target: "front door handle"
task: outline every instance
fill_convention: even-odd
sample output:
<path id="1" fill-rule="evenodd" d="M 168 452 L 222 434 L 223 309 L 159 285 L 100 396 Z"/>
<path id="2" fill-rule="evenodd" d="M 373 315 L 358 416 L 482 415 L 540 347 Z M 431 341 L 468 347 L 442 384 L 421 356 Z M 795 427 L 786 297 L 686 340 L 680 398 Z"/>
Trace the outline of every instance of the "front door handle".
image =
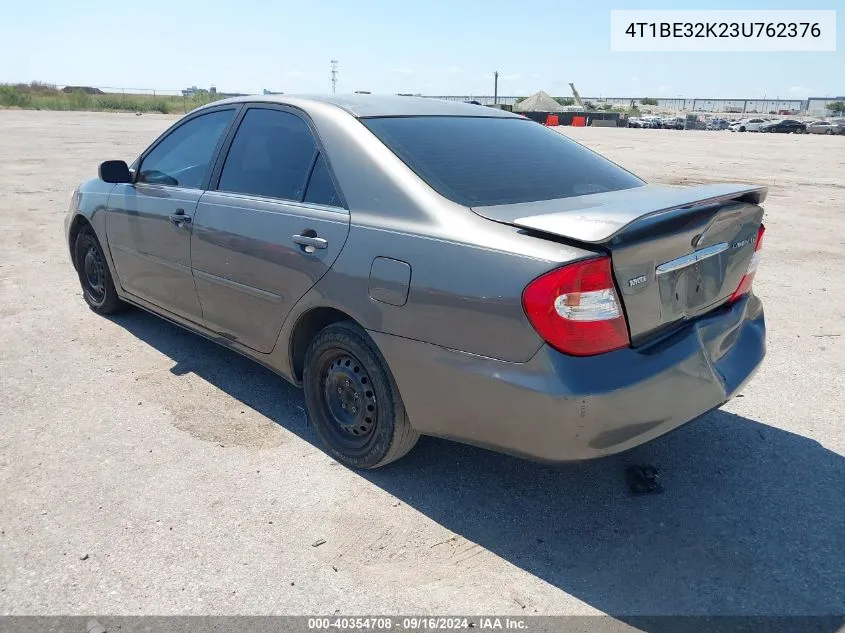
<path id="1" fill-rule="evenodd" d="M 292 236 L 294 242 L 300 245 L 314 249 L 323 249 L 327 248 L 328 244 L 327 240 L 319 237 L 296 234 Z"/>
<path id="2" fill-rule="evenodd" d="M 180 227 L 186 224 L 190 224 L 192 221 L 192 216 L 186 215 L 183 209 L 177 209 L 175 213 L 169 215 L 169 220 L 178 227 Z"/>

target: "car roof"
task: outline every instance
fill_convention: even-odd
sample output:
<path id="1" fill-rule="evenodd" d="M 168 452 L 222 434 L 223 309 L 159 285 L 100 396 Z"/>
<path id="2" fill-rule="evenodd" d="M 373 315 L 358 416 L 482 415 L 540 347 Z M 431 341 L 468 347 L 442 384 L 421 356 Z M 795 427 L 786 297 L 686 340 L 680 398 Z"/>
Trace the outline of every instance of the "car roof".
<path id="1" fill-rule="evenodd" d="M 422 97 L 387 95 L 373 95 L 353 94 L 351 95 L 264 95 L 242 96 L 212 102 L 207 106 L 214 106 L 227 103 L 271 103 L 294 106 L 307 111 L 309 107 L 324 104 L 334 106 L 358 118 L 376 117 L 423 116 L 449 116 L 511 118 L 524 118 L 519 115 L 494 108 L 453 101 Z"/>

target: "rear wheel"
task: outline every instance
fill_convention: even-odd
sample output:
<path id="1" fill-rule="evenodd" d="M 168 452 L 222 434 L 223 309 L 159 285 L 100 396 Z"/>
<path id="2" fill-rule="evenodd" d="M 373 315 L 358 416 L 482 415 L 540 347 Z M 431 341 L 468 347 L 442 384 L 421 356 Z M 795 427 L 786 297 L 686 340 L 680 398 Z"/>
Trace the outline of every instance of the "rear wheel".
<path id="1" fill-rule="evenodd" d="M 90 227 L 86 227 L 78 234 L 74 248 L 75 261 L 84 299 L 91 309 L 100 314 L 111 314 L 120 310 L 126 305 L 118 296 L 100 244 L 94 232 Z"/>
<path id="2" fill-rule="evenodd" d="M 340 462 L 358 468 L 376 468 L 397 460 L 411 450 L 419 438 L 419 434 L 411 427 L 395 382 L 384 360 L 372 341 L 360 327 L 350 322 L 339 322 L 324 328 L 312 341 L 306 353 L 303 381 L 308 413 L 318 435 L 326 445 L 330 454 Z"/>

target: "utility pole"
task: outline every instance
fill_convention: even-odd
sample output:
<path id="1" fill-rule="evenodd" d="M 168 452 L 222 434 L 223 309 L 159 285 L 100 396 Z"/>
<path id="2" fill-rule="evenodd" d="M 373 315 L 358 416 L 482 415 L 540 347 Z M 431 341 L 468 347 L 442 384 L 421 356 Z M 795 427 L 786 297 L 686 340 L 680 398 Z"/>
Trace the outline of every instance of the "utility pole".
<path id="1" fill-rule="evenodd" d="M 333 95 L 336 91 L 336 87 L 338 70 L 337 71 L 338 61 L 336 60 L 331 60 L 331 71 L 332 91 Z"/>
<path id="2" fill-rule="evenodd" d="M 494 75 L 494 105 L 498 103 L 498 82 L 499 72 L 495 70 Z"/>

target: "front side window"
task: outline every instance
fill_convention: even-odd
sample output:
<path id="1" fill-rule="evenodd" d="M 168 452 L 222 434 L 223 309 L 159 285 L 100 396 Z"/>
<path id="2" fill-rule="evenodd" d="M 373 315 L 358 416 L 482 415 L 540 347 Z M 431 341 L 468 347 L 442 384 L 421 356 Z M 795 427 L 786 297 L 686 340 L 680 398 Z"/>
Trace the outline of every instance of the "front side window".
<path id="1" fill-rule="evenodd" d="M 237 130 L 222 171 L 218 187 L 221 191 L 300 201 L 302 197 L 306 182 L 316 151 L 316 144 L 308 126 L 303 119 L 293 114 L 278 110 L 254 108 L 248 110 Z"/>
<path id="2" fill-rule="evenodd" d="M 179 126 L 152 149 L 142 162 L 138 173 L 137 182 L 175 186 L 189 188 L 200 188 L 213 158 L 217 145 L 234 116 L 235 110 L 230 109 L 212 112 L 194 118 Z"/>
<path id="3" fill-rule="evenodd" d="M 488 206 L 538 201 L 626 189 L 641 186 L 644 182 L 615 164 L 561 134 L 529 120 L 519 118 L 419 116 L 406 117 L 362 118 L 361 122 L 433 189 L 448 199 L 466 206 Z"/>

